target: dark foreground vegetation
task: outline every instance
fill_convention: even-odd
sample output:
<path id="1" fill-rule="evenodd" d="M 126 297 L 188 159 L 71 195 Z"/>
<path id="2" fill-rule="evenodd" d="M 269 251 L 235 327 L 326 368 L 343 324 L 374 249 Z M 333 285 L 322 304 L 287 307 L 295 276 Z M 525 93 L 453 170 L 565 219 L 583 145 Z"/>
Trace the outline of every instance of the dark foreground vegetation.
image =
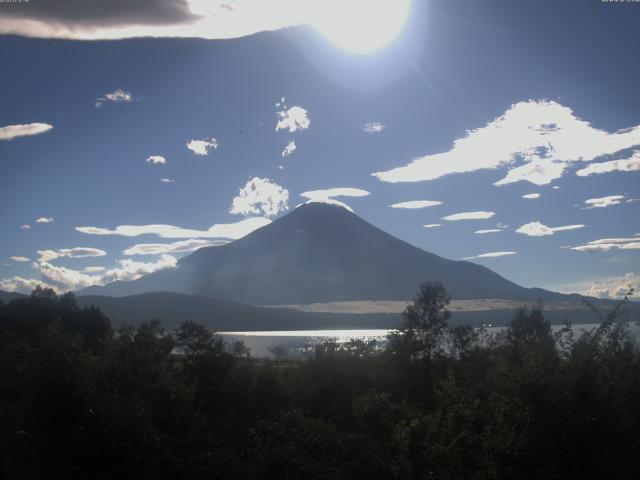
<path id="1" fill-rule="evenodd" d="M 640 469 L 640 353 L 627 333 L 623 302 L 592 332 L 575 338 L 570 327 L 554 335 L 540 308 L 518 310 L 504 336 L 491 337 L 469 327 L 447 328 L 447 295 L 440 284 L 424 284 L 414 304 L 406 310 L 401 334 L 392 335 L 384 349 L 362 339 L 345 344 L 323 343 L 304 359 L 271 361 L 252 359 L 242 344 L 226 345 L 203 327 L 188 321 L 170 333 L 155 321 L 114 329 L 97 308 L 79 309 L 72 294 L 56 297 L 52 291 L 37 289 L 31 296 L 0 307 L 0 471 L 2 478 L 187 479 L 361 479 L 538 479 L 633 478 Z"/>

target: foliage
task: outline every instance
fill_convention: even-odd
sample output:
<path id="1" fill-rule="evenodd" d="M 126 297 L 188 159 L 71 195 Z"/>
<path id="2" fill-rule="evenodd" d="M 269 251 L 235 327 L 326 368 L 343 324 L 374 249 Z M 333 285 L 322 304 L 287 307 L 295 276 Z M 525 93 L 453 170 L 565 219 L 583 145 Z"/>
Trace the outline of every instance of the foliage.
<path id="1" fill-rule="evenodd" d="M 156 320 L 114 329 L 98 309 L 79 309 L 72 295 L 58 296 L 40 288 L 30 297 L 0 305 L 0 478 L 124 478 L 151 479 L 250 478 L 485 479 L 624 478 L 637 469 L 640 456 L 640 355 L 624 320 L 624 302 L 594 330 L 575 335 L 569 325 L 553 334 L 541 305 L 519 309 L 503 335 L 494 337 L 467 326 L 447 326 L 449 297 L 441 284 L 425 284 L 405 313 L 401 332 L 391 336 L 385 349 L 372 340 L 329 341 L 317 346 L 313 354 L 301 359 L 280 358 L 276 361 L 252 359 L 243 344 L 228 345 L 204 327 L 187 321 L 170 333 Z"/>

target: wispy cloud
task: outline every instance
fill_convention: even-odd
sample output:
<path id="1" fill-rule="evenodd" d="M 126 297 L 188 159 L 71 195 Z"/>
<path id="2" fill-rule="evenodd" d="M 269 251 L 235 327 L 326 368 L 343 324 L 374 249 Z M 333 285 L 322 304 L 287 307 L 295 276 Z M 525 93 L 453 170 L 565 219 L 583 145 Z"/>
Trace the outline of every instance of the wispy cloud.
<path id="1" fill-rule="evenodd" d="M 106 93 L 100 97 L 97 98 L 94 104 L 95 108 L 100 108 L 103 104 L 108 103 L 129 103 L 133 101 L 132 93 L 117 88 L 114 92 Z"/>
<path id="2" fill-rule="evenodd" d="M 31 229 L 31 226 L 27 224 L 24 224 L 20 226 L 20 229 Z"/>
<path id="3" fill-rule="evenodd" d="M 22 256 L 12 256 L 9 258 L 15 262 L 29 262 L 30 260 L 30 258 Z"/>
<path id="4" fill-rule="evenodd" d="M 31 124 L 7 125 L 9 126 L 0 127 L 0 141 L 5 140 L 11 140 L 18 137 L 37 135 L 44 133 L 52 129 L 52 125 L 45 123 L 29 123 Z"/>
<path id="5" fill-rule="evenodd" d="M 52 217 L 40 217 L 35 220 L 37 224 L 38 223 L 52 223 L 54 222 L 54 218 Z"/>
<path id="6" fill-rule="evenodd" d="M 441 218 L 444 220 L 451 221 L 474 220 L 488 219 L 494 216 L 496 212 L 490 211 L 472 211 L 470 212 L 465 212 L 449 215 Z"/>
<path id="7" fill-rule="evenodd" d="M 372 134 L 375 133 L 380 133 L 386 128 L 385 125 L 379 122 L 368 122 L 363 126 L 362 130 L 366 133 Z"/>
<path id="8" fill-rule="evenodd" d="M 157 155 L 153 155 L 148 157 L 147 156 L 146 163 L 154 165 L 166 164 L 167 163 L 165 157 Z"/>
<path id="9" fill-rule="evenodd" d="M 432 229 L 432 228 L 436 228 L 441 226 L 441 224 L 427 224 L 423 225 L 423 228 Z"/>
<path id="10" fill-rule="evenodd" d="M 462 258 L 462 260 L 468 260 L 486 258 L 493 258 L 512 255 L 517 254 L 517 252 L 511 251 L 498 251 L 496 252 L 492 252 L 481 254 L 474 256 Z"/>
<path id="11" fill-rule="evenodd" d="M 552 101 L 528 101 L 515 104 L 501 116 L 481 127 L 467 132 L 467 136 L 455 140 L 451 150 L 416 158 L 409 164 L 386 171 L 372 173 L 379 179 L 386 182 L 413 182 L 433 180 L 449 174 L 471 172 L 484 169 L 510 168 L 506 176 L 494 185 L 503 185 L 520 181 L 526 181 L 538 185 L 545 185 L 562 176 L 566 168 L 575 161 L 591 161 L 601 156 L 618 152 L 640 144 L 640 125 L 612 133 L 594 128 L 587 122 L 576 117 L 571 109 Z"/>
<path id="12" fill-rule="evenodd" d="M 549 227 L 545 225 L 538 221 L 534 221 L 523 225 L 516 230 L 517 233 L 520 233 L 528 236 L 532 236 L 536 237 L 552 235 L 557 232 L 566 231 L 584 228 L 586 225 L 579 224 L 555 227 Z"/>
<path id="13" fill-rule="evenodd" d="M 212 137 L 207 139 L 197 140 L 192 139 L 186 143 L 186 147 L 195 154 L 201 156 L 206 156 L 212 151 L 217 150 L 218 146 L 218 141 Z"/>
<path id="14" fill-rule="evenodd" d="M 229 213 L 234 214 L 248 215 L 253 214 L 261 214 L 267 217 L 271 217 L 276 215 L 280 212 L 288 209 L 288 202 L 289 194 L 288 190 L 267 178 L 254 177 L 250 180 L 239 190 L 239 194 L 233 199 Z"/>
<path id="15" fill-rule="evenodd" d="M 38 261 L 43 262 L 49 262 L 62 257 L 75 258 L 85 258 L 106 256 L 107 252 L 101 249 L 89 247 L 73 247 L 75 248 L 37 250 L 39 257 Z"/>
<path id="16" fill-rule="evenodd" d="M 105 271 L 106 269 L 105 267 L 97 266 L 89 266 L 84 268 L 83 267 L 83 272 L 91 273 L 95 273 Z"/>
<path id="17" fill-rule="evenodd" d="M 486 234 L 503 232 L 503 230 L 498 228 L 494 229 L 485 229 L 477 230 L 473 233 L 478 234 Z"/>
<path id="18" fill-rule="evenodd" d="M 390 205 L 391 208 L 402 209 L 419 209 L 429 207 L 438 206 L 444 203 L 440 201 L 426 200 L 416 200 L 414 201 L 409 201 L 397 203 Z"/>
<path id="19" fill-rule="evenodd" d="M 172 225 L 158 224 L 136 226 L 128 225 L 122 225 L 112 229 L 89 226 L 83 226 L 75 227 L 75 231 L 91 235 L 113 235 L 129 237 L 135 237 L 143 235 L 155 235 L 162 238 L 175 239 L 183 238 L 187 239 L 200 238 L 209 238 L 214 239 L 218 238 L 231 239 L 236 239 L 241 238 L 255 230 L 272 222 L 269 219 L 261 217 L 253 217 L 244 219 L 234 223 L 226 224 L 216 224 L 205 230 L 188 229 Z"/>
<path id="20" fill-rule="evenodd" d="M 204 247 L 213 246 L 220 246 L 229 242 L 226 240 L 213 240 L 189 239 L 187 240 L 163 244 L 158 243 L 150 244 L 137 244 L 124 250 L 124 254 L 129 256 L 138 255 L 155 255 L 167 253 L 173 253 L 190 252 Z"/>
<path id="21" fill-rule="evenodd" d="M 303 192 L 299 195 L 309 200 L 304 203 L 325 203 L 340 206 L 352 212 L 354 211 L 350 206 L 343 202 L 335 199 L 337 197 L 362 197 L 370 195 L 370 192 L 358 188 L 342 187 L 338 187 L 336 188 L 323 189 Z"/>
<path id="22" fill-rule="evenodd" d="M 171 183 L 175 183 L 175 180 L 171 178 L 164 178 L 160 179 L 160 182 L 169 184 Z"/>
<path id="23" fill-rule="evenodd" d="M 604 208 L 610 206 L 619 205 L 625 197 L 624 195 L 614 195 L 610 196 L 588 199 L 583 203 L 589 205 L 583 209 Z"/>
<path id="24" fill-rule="evenodd" d="M 530 193 L 532 194 L 528 194 L 522 195 L 522 198 L 527 199 L 538 199 L 542 196 L 538 193 Z"/>
<path id="25" fill-rule="evenodd" d="M 287 143 L 281 154 L 282 158 L 290 156 L 297 148 L 295 141 L 292 140 Z"/>
<path id="26" fill-rule="evenodd" d="M 637 237 L 605 238 L 591 241 L 585 244 L 568 247 L 572 250 L 583 252 L 607 252 L 614 249 L 621 250 L 640 250 L 640 236 L 635 236 Z"/>
<path id="27" fill-rule="evenodd" d="M 308 129 L 311 123 L 307 110 L 299 106 L 295 106 L 288 108 L 285 102 L 284 96 L 275 106 L 280 109 L 276 111 L 277 119 L 277 123 L 274 131 L 287 130 L 291 133 Z"/>
<path id="28" fill-rule="evenodd" d="M 627 172 L 640 171 L 640 151 L 636 151 L 629 159 L 621 159 L 591 164 L 586 167 L 581 169 L 576 172 L 576 175 L 583 177 L 597 174 L 601 174 L 613 172 Z"/>

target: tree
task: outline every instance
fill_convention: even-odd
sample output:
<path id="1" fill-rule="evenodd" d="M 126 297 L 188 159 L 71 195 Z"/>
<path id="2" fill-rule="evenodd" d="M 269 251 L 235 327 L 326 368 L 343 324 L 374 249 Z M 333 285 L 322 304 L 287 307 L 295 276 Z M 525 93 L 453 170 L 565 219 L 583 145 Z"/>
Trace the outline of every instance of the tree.
<path id="1" fill-rule="evenodd" d="M 471 325 L 464 324 L 466 325 L 458 325 L 450 329 L 450 339 L 452 352 L 459 358 L 462 358 L 470 352 L 474 346 L 476 346 L 478 341 L 479 335 Z"/>
<path id="2" fill-rule="evenodd" d="M 447 329 L 447 324 L 450 314 L 447 308 L 451 299 L 443 285 L 439 282 L 427 282 L 420 285 L 418 294 L 412 304 L 408 305 L 403 313 L 404 320 L 397 332 L 390 335 L 389 342 L 390 348 L 394 351 L 408 355 L 412 359 L 421 358 L 430 359 L 435 356 L 442 344 L 443 337 Z"/>
<path id="3" fill-rule="evenodd" d="M 44 288 L 39 285 L 31 292 L 31 297 L 35 299 L 54 300 L 56 299 L 56 292 L 51 288 Z"/>
<path id="4" fill-rule="evenodd" d="M 268 347 L 267 349 L 272 356 L 277 360 L 285 359 L 289 353 L 289 347 L 285 345 L 281 344 L 275 344 Z"/>
<path id="5" fill-rule="evenodd" d="M 545 343 L 553 345 L 553 340 L 550 323 L 544 319 L 542 304 L 538 304 L 533 307 L 530 312 L 526 307 L 519 307 L 507 330 L 506 336 L 508 344 L 515 345 L 528 345 Z"/>
<path id="6" fill-rule="evenodd" d="M 208 328 L 203 325 L 190 321 L 185 321 L 175 330 L 175 342 L 177 347 L 189 358 L 193 358 L 213 351 L 220 352 L 224 350 L 224 345 L 221 339 L 216 337 Z"/>

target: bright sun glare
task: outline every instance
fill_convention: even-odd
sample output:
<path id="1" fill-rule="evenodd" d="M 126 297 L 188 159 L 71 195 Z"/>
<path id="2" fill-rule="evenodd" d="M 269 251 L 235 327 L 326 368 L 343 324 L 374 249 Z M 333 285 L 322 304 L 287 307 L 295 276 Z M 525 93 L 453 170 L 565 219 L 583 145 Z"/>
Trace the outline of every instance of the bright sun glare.
<path id="1" fill-rule="evenodd" d="M 360 54 L 370 54 L 382 48 L 390 43 L 398 36 L 405 24 L 409 13 L 411 0 L 325 0 L 313 3 L 317 4 L 309 13 L 308 23 L 322 34 L 337 47 L 350 52 Z"/>

